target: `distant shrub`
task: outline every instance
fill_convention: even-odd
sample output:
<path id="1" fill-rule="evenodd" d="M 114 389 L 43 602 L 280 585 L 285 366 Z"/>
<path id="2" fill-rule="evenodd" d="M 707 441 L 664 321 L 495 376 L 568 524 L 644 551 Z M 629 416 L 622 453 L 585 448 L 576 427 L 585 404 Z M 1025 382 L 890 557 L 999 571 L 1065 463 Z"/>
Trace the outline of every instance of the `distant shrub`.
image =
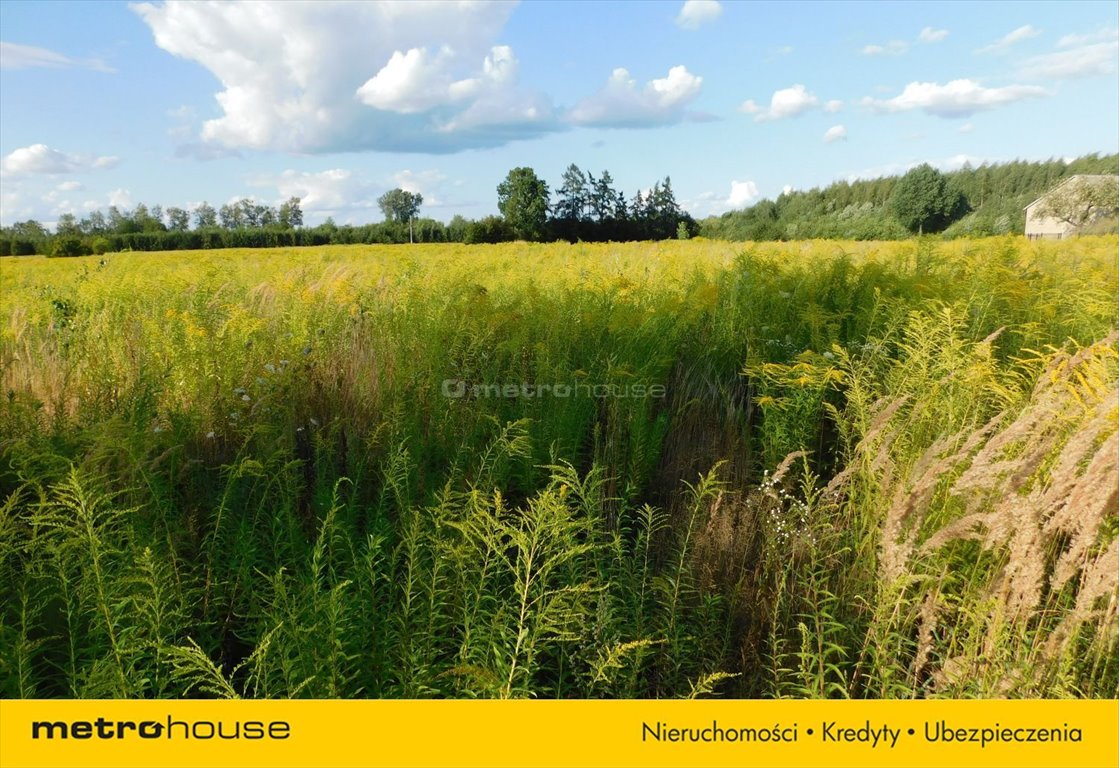
<path id="1" fill-rule="evenodd" d="M 468 244 L 495 243 L 514 240 L 514 234 L 512 228 L 504 218 L 496 216 L 488 216 L 480 220 L 470 222 L 466 229 L 464 242 Z"/>
<path id="2" fill-rule="evenodd" d="M 74 257 L 84 255 L 88 252 L 81 239 L 77 237 L 66 236 L 56 238 L 54 242 L 49 255 L 53 257 Z"/>

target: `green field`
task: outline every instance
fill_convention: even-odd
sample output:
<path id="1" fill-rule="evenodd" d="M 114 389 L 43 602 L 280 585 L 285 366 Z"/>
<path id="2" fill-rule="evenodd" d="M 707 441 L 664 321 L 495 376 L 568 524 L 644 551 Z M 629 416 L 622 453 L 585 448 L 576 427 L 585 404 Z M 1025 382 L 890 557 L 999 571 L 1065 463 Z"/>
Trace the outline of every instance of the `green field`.
<path id="1" fill-rule="evenodd" d="M 1009 237 L 967 241 L 731 243 L 697 240 L 656 244 L 343 246 L 0 260 L 0 695 L 7 697 L 979 697 L 1119 697 L 1119 237 L 1040 243 Z"/>

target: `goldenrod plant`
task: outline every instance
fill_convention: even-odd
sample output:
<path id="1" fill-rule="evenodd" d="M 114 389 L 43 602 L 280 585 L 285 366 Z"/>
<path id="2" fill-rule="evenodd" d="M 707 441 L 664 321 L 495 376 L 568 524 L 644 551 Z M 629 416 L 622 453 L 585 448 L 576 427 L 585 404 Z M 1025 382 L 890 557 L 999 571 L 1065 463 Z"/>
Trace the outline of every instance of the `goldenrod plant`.
<path id="1" fill-rule="evenodd" d="M 0 261 L 0 695 L 11 697 L 883 697 L 1114 697 L 1119 695 L 1119 238 L 1104 235 L 1049 243 L 1013 237 L 954 241 L 729 243 L 696 239 L 647 243 L 357 246 L 118 254 L 76 259 L 6 258 Z"/>

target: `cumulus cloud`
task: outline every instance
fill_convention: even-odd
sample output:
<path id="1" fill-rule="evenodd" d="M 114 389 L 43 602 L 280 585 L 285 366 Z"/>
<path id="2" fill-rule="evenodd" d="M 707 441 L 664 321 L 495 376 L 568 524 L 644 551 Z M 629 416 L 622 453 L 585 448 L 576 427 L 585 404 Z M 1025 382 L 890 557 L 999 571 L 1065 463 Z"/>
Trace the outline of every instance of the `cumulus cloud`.
<path id="1" fill-rule="evenodd" d="M 128 209 L 132 207 L 132 198 L 129 190 L 121 188 L 117 188 L 109 193 L 108 200 L 110 206 L 115 206 L 122 209 Z"/>
<path id="2" fill-rule="evenodd" d="M 965 134 L 973 132 L 975 126 L 969 122 L 962 125 L 958 128 L 958 133 Z"/>
<path id="3" fill-rule="evenodd" d="M 438 124 L 437 130 L 442 133 L 465 131 L 491 130 L 498 133 L 507 132 L 511 139 L 518 130 L 542 132 L 558 128 L 551 101 L 541 94 L 516 87 L 519 64 L 509 46 L 495 46 L 485 58 L 480 73 L 473 77 L 455 82 L 450 87 L 450 96 L 455 99 L 468 97 L 473 101 L 468 107 L 451 118 Z"/>
<path id="4" fill-rule="evenodd" d="M 426 48 L 412 48 L 406 53 L 395 51 L 389 61 L 375 76 L 364 83 L 356 92 L 357 99 L 374 108 L 406 114 L 426 111 L 434 107 L 456 100 L 455 90 L 449 76 L 447 62 L 454 54 L 446 47 L 437 54 L 430 54 Z"/>
<path id="5" fill-rule="evenodd" d="M 484 60 L 477 76 L 455 80 L 453 76 L 454 52 L 447 47 L 432 55 L 426 48 L 414 48 L 405 53 L 396 50 L 385 66 L 357 90 L 356 95 L 359 100 L 374 108 L 404 114 L 424 112 L 443 105 L 457 103 L 478 97 L 484 92 L 497 91 L 515 82 L 518 64 L 511 48 L 507 46 L 494 46 Z"/>
<path id="6" fill-rule="evenodd" d="M 726 206 L 733 208 L 741 208 L 751 204 L 760 197 L 757 185 L 754 181 L 740 181 L 734 180 L 731 184 L 731 188 L 730 193 L 725 202 Z"/>
<path id="7" fill-rule="evenodd" d="M 761 196 L 755 182 L 750 180 L 742 181 L 735 180 L 731 182 L 729 194 L 712 191 L 705 191 L 693 198 L 680 200 L 681 207 L 697 218 L 713 215 L 720 215 L 728 211 L 745 208 L 759 200 Z M 647 195 L 650 190 L 641 190 L 641 194 Z"/>
<path id="8" fill-rule="evenodd" d="M 439 207 L 447 205 L 441 194 L 441 189 L 448 179 L 444 174 L 435 170 L 413 171 L 409 169 L 404 169 L 391 175 L 391 185 L 413 193 L 419 193 L 424 197 L 424 207 Z"/>
<path id="9" fill-rule="evenodd" d="M 999 88 L 986 88 L 976 81 L 968 79 L 957 79 L 943 85 L 936 83 L 912 82 L 907 85 L 901 94 L 891 99 L 864 98 L 861 103 L 879 112 L 900 112 L 918 109 L 935 116 L 947 118 L 967 117 L 977 112 L 992 109 L 1025 100 L 1049 95 L 1047 89 L 1029 85 L 1012 85 Z"/>
<path id="10" fill-rule="evenodd" d="M 596 94 L 578 103 L 566 117 L 574 124 L 608 127 L 640 127 L 675 123 L 686 117 L 686 108 L 700 93 L 703 78 L 689 72 L 684 65 L 671 67 L 666 77 L 649 81 L 641 88 L 625 68 L 615 69 L 604 87 Z"/>
<path id="11" fill-rule="evenodd" d="M 1119 59 L 1119 40 L 1084 44 L 1056 52 L 1032 57 L 1023 62 L 1020 68 L 1020 74 L 1024 77 L 1052 79 L 1067 79 L 1112 74 L 1116 72 Z"/>
<path id="12" fill-rule="evenodd" d="M 5 181 L 0 202 L 0 223 L 7 225 L 32 218 L 51 229 L 55 226 L 59 217 L 64 214 L 72 214 L 80 218 L 96 210 L 104 211 L 109 205 L 124 210 L 132 209 L 135 204 L 129 189 L 119 188 L 108 191 L 89 191 L 81 182 L 70 180 L 44 188 L 42 178 L 27 177 Z"/>
<path id="13" fill-rule="evenodd" d="M 447 176 L 438 171 L 429 169 L 419 170 L 404 169 L 380 178 L 371 178 L 365 174 L 345 168 L 334 168 L 320 171 L 304 171 L 289 169 L 279 174 L 260 174 L 247 179 L 248 186 L 275 191 L 275 200 L 279 202 L 294 196 L 301 198 L 301 207 L 307 215 L 308 222 L 319 222 L 329 216 L 341 221 L 369 221 L 378 207 L 377 199 L 387 190 L 397 187 L 424 195 L 423 208 L 447 206 L 442 193 L 448 182 Z M 273 196 L 267 193 L 262 196 L 268 200 Z"/>
<path id="14" fill-rule="evenodd" d="M 116 71 L 101 59 L 96 58 L 82 59 L 72 58 L 57 52 L 44 48 L 0 41 L 0 70 L 15 70 L 35 68 L 83 68 L 112 74 Z"/>
<path id="15" fill-rule="evenodd" d="M 823 107 L 823 110 L 828 113 L 836 113 L 842 110 L 843 102 L 837 99 L 833 99 L 826 102 Z"/>
<path id="16" fill-rule="evenodd" d="M 250 179 L 249 185 L 259 187 L 274 187 L 280 199 L 299 197 L 303 211 L 325 215 L 334 215 L 352 210 L 375 208 L 377 191 L 373 185 L 358 177 L 349 169 L 336 168 L 315 172 L 286 170 L 277 176 L 266 175 Z"/>
<path id="17" fill-rule="evenodd" d="M 932 27 L 924 27 L 918 35 L 918 41 L 926 43 L 934 43 L 943 41 L 949 34 L 948 30 L 944 29 L 935 29 Z"/>
<path id="18" fill-rule="evenodd" d="M 686 0 L 680 10 L 675 22 L 679 27 L 689 30 L 694 30 L 707 23 L 713 22 L 721 16 L 723 9 L 721 3 L 716 0 Z"/>
<path id="19" fill-rule="evenodd" d="M 977 54 L 1000 54 L 1005 52 L 1018 42 L 1038 36 L 1041 31 L 1028 24 L 1019 27 L 1008 33 L 998 40 L 981 48 L 976 51 Z"/>
<path id="20" fill-rule="evenodd" d="M 0 161 L 0 168 L 5 174 L 18 175 L 56 175 L 112 168 L 119 163 L 119 158 L 112 156 L 93 157 L 85 155 L 65 153 L 40 143 L 16 149 Z"/>
<path id="21" fill-rule="evenodd" d="M 796 84 L 790 87 L 776 91 L 772 96 L 768 107 L 762 107 L 752 100 L 748 100 L 741 105 L 740 110 L 753 115 L 756 122 L 763 122 L 796 116 L 819 105 L 819 99 L 802 84 Z"/>
<path id="22" fill-rule="evenodd" d="M 846 141 L 847 137 L 847 130 L 844 125 L 841 124 L 830 127 L 825 133 L 823 139 L 825 143 L 833 143 L 839 141 Z"/>
<path id="23" fill-rule="evenodd" d="M 156 44 L 171 54 L 201 64 L 223 84 L 215 97 L 222 114 L 201 124 L 197 143 L 229 149 L 266 149 L 309 153 L 369 149 L 388 151 L 451 152 L 472 147 L 494 146 L 559 128 L 546 98 L 521 92 L 515 82 L 516 62 L 509 48 L 495 44 L 514 6 L 496 2 L 424 2 L 401 0 L 372 3 L 330 2 L 241 3 L 168 1 L 159 5 L 144 3 L 131 6 L 152 31 Z M 185 154 L 203 154 L 197 147 Z"/>

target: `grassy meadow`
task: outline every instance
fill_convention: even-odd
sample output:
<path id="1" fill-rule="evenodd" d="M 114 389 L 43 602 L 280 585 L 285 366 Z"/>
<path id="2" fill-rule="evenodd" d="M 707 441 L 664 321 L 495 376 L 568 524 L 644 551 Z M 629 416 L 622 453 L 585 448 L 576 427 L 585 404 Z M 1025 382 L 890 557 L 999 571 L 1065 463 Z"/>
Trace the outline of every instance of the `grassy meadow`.
<path id="1" fill-rule="evenodd" d="M 1011 237 L 958 241 L 731 243 L 697 240 L 661 243 L 350 246 L 0 259 L 0 695 L 7 697 L 1039 697 L 1119 697 L 1119 237 L 1040 242 Z"/>

